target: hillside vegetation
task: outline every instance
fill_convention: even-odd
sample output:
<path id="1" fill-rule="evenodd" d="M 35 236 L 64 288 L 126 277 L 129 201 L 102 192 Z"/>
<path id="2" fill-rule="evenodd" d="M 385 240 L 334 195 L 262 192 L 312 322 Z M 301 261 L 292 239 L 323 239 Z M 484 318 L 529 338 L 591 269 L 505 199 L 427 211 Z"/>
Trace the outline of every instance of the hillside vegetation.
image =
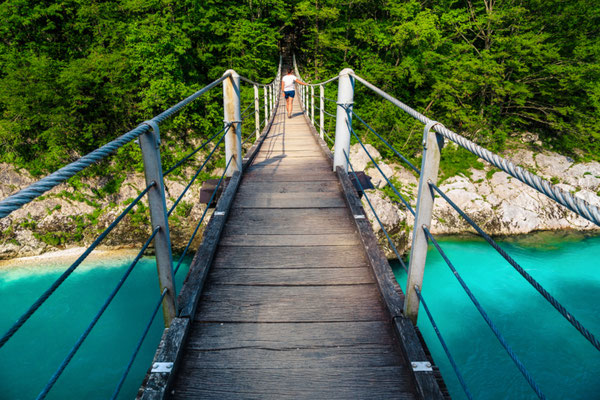
<path id="1" fill-rule="evenodd" d="M 122 134 L 220 76 L 228 68 L 266 83 L 274 74 L 280 50 L 296 53 L 305 78 L 314 82 L 332 76 L 346 66 L 413 107 L 492 150 L 500 150 L 525 131 L 539 135 L 544 146 L 577 159 L 600 158 L 600 3 L 589 0 L 560 0 L 384 1 L 362 0 L 332 1 L 267 0 L 263 1 L 117 0 L 98 1 L 70 0 L 8 0 L 0 4 L 0 161 L 12 163 L 37 175 L 50 172 Z M 396 147 L 417 158 L 422 127 L 357 84 L 356 111 Z M 213 134 L 215 125 L 222 124 L 221 93 L 215 89 L 163 127 L 167 160 L 197 139 Z M 133 146 L 123 149 L 122 164 L 139 163 L 139 151 Z"/>

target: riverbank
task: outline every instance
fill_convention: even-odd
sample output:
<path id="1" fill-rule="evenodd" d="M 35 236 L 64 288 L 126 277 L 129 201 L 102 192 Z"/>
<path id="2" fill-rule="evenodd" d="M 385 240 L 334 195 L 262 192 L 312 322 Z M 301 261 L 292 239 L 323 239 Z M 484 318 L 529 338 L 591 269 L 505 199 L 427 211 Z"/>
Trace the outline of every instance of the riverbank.
<path id="1" fill-rule="evenodd" d="M 0 221 L 0 261 L 28 257 L 88 246 L 146 186 L 142 173 L 128 173 L 122 180 L 114 177 L 86 178 L 74 185 L 63 184 Z M 519 235 L 542 231 L 600 232 L 600 228 L 564 208 L 540 193 L 493 167 L 478 162 L 479 168 L 473 167 L 457 175 L 443 178 L 438 186 L 478 224 L 488 233 L 496 236 Z M 562 189 L 595 205 L 600 207 L 600 162 L 576 163 L 567 157 L 547 151 L 534 152 L 531 146 L 524 145 L 504 152 L 505 157 L 546 179 Z M 356 144 L 351 149 L 351 161 L 356 171 L 364 170 L 371 178 L 376 189 L 367 192 L 372 205 L 399 252 L 404 253 L 410 248 L 413 217 L 399 201 L 360 145 Z M 206 207 L 198 202 L 200 185 L 195 184 L 185 193 L 170 219 L 171 240 L 175 252 L 184 250 Z M 128 247 L 138 248 L 151 232 L 147 203 L 144 198 L 102 243 L 110 251 Z M 411 205 L 415 206 L 419 178 L 405 166 L 384 160 L 373 146 L 365 145 L 382 170 Z M 433 208 L 432 234 L 457 235 L 476 232 L 443 199 L 437 198 Z M 4 198 L 34 182 L 34 178 L 8 164 L 0 164 L 0 198 Z M 179 177 L 168 177 L 165 182 L 168 208 L 181 195 L 194 170 L 190 169 Z M 363 206 L 388 257 L 396 257 L 368 204 L 363 197 Z M 196 249 L 201 241 L 203 228 L 210 218 L 211 209 L 190 248 Z M 217 169 L 211 173 L 216 176 L 222 172 Z"/>

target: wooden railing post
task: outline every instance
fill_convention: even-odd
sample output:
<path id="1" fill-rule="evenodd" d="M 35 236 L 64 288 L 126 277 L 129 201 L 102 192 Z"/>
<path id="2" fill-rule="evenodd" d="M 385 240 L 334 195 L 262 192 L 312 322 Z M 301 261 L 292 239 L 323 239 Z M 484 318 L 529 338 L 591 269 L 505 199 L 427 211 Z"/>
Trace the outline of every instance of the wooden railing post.
<path id="1" fill-rule="evenodd" d="M 354 86 L 353 69 L 346 68 L 340 72 L 339 77 L 337 105 L 335 138 L 333 172 L 340 165 L 346 173 L 348 170 L 348 164 L 346 156 L 349 157 L 350 141 L 350 128 L 352 125 L 351 113 L 353 102 Z"/>
<path id="2" fill-rule="evenodd" d="M 153 121 L 147 121 L 142 124 L 150 126 L 153 130 L 139 136 L 139 142 L 142 152 L 146 184 L 149 185 L 155 182 L 154 186 L 148 191 L 148 198 L 151 220 L 153 229 L 161 227 L 154 238 L 155 255 L 160 289 L 161 294 L 166 287 L 167 291 L 163 301 L 164 327 L 168 327 L 176 316 L 176 297 L 173 272 L 172 254 L 168 221 L 163 177 L 160 153 L 160 136 L 158 124 Z"/>
<path id="3" fill-rule="evenodd" d="M 405 300 L 404 305 L 404 313 L 416 326 L 419 307 L 419 299 L 415 289 L 416 285 L 422 292 L 422 287 L 428 243 L 423 227 L 430 228 L 434 201 L 434 194 L 428 183 L 437 184 L 437 180 L 441 151 L 445 139 L 430 128 L 440 123 L 433 121 L 426 125 L 424 130 L 422 164 L 419 185 L 412 244 L 411 248 Z"/>
<path id="4" fill-rule="evenodd" d="M 241 121 L 240 98 L 240 76 L 233 70 L 228 70 L 224 74 L 231 74 L 229 78 L 223 81 L 224 122 L 226 124 L 230 124 L 226 131 L 225 137 L 226 165 L 229 164 L 226 173 L 227 177 L 231 177 L 235 171 L 242 171 L 242 160 L 241 131 L 242 125 Z M 232 157 L 233 160 L 230 164 L 229 162 Z"/>
<path id="5" fill-rule="evenodd" d="M 324 91 L 324 87 L 325 86 L 321 85 L 319 86 L 320 90 L 320 132 L 319 130 L 321 139 L 324 139 Z"/>
<path id="6" fill-rule="evenodd" d="M 253 85 L 254 90 L 255 110 L 255 121 L 256 137 L 257 139 L 260 135 L 260 116 L 259 95 L 259 90 L 257 85 Z"/>

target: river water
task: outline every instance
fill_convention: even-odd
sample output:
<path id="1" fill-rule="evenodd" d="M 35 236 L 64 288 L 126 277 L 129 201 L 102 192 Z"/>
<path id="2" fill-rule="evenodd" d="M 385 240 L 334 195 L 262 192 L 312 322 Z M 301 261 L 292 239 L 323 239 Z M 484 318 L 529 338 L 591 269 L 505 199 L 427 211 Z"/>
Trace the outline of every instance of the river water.
<path id="1" fill-rule="evenodd" d="M 439 241 L 442 248 L 515 352 L 549 399 L 600 399 L 600 353 L 503 259 L 483 240 L 457 240 L 453 238 Z M 423 295 L 472 394 L 475 399 L 533 399 L 537 397 L 509 357 L 463 290 L 445 262 L 433 247 L 429 250 L 423 285 Z M 501 246 L 556 298 L 587 328 L 600 339 L 600 237 L 569 234 L 553 234 L 545 233 L 508 239 L 500 242 Z M 421 309 L 418 325 L 454 399 L 466 398 L 425 313 Z M 398 265 L 394 265 L 395 275 L 405 291 L 406 274 Z"/>
<path id="2" fill-rule="evenodd" d="M 13 337 L 0 351 L 0 399 L 32 399 L 37 396 L 98 311 L 132 261 L 132 256 L 124 258 L 111 258 L 102 262 L 94 261 L 80 266 Z M 158 300 L 160 294 L 154 258 L 142 258 L 96 326 L 48 395 L 47 399 L 110 399 Z M 9 269 L 0 269 L 0 334 L 4 334 L 11 325 L 69 265 L 41 265 L 38 261 L 37 265 L 27 265 Z M 153 357 L 163 329 L 162 311 L 159 312 L 121 392 L 119 399 L 130 399 L 134 398 Z M 190 260 L 186 260 L 177 277 L 179 285 L 187 273 Z"/>
<path id="3" fill-rule="evenodd" d="M 550 399 L 600 399 L 600 353 L 590 344 L 487 244 L 477 239 L 441 239 L 441 245 L 522 361 Z M 79 268 L 0 351 L 0 399 L 28 399 L 35 398 L 89 323 L 128 265 L 129 259 L 96 261 Z M 532 399 L 535 395 L 491 332 L 435 249 L 430 249 L 423 287 L 423 294 L 475 399 Z M 153 259 L 145 258 L 138 265 L 114 301 L 50 393 L 48 399 L 110 399 L 158 297 L 158 286 Z M 542 234 L 504 240 L 500 243 L 519 263 L 587 327 L 600 337 L 600 236 Z M 46 266 L 38 264 L 29 266 L 0 270 L 0 335 L 4 332 L 67 266 Z M 118 398 L 133 399 L 153 356 L 162 331 L 162 315 L 159 315 Z M 420 312 L 418 324 L 454 398 L 461 399 L 465 397 L 424 312 Z M 404 290 L 405 273 L 396 264 L 393 269 Z M 187 264 L 178 276 L 179 284 L 187 272 Z"/>

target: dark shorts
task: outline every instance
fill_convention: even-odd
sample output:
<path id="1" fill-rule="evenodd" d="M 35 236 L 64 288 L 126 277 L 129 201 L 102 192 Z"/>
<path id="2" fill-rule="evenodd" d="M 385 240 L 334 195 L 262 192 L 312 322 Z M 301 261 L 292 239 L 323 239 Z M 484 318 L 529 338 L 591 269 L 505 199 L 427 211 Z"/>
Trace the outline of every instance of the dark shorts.
<path id="1" fill-rule="evenodd" d="M 285 97 L 286 100 L 289 97 L 294 98 L 295 96 L 295 91 L 293 90 L 291 91 L 284 91 Z"/>

